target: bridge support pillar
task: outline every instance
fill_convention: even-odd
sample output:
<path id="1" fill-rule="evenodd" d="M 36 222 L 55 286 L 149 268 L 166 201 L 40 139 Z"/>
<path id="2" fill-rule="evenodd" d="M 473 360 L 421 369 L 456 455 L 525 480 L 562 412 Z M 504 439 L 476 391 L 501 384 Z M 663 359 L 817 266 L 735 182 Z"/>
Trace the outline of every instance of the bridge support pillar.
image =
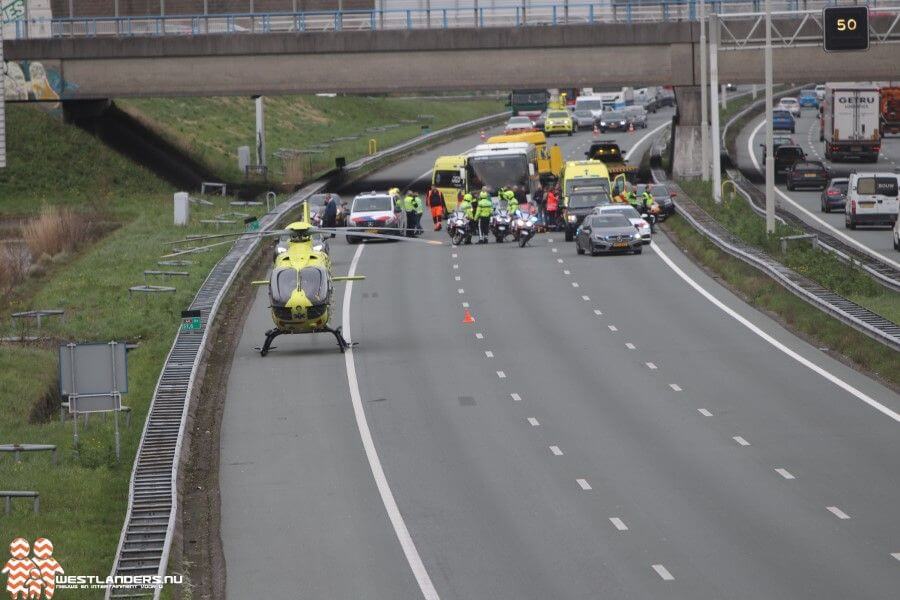
<path id="1" fill-rule="evenodd" d="M 702 170 L 701 100 L 701 90 L 699 86 L 684 86 L 675 88 L 677 111 L 674 120 L 675 128 L 674 143 L 670 149 L 672 170 L 673 177 L 688 178 L 700 178 Z"/>

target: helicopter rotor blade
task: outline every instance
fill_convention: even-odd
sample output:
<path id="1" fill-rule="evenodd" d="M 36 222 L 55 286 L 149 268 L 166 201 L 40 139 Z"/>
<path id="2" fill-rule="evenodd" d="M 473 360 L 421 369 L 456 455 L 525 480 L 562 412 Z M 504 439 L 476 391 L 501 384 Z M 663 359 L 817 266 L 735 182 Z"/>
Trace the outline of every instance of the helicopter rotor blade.
<path id="1" fill-rule="evenodd" d="M 413 242 L 436 246 L 443 246 L 445 243 L 435 240 L 431 240 L 405 237 L 393 235 L 373 233 L 369 233 L 364 230 L 359 232 L 354 228 L 343 228 L 339 229 L 323 228 L 311 228 L 310 233 L 320 233 L 339 234 L 346 235 L 347 231 L 352 232 L 353 237 L 357 237 L 377 239 L 383 239 L 407 242 Z"/>
<path id="2" fill-rule="evenodd" d="M 247 231 L 218 234 L 213 234 L 201 236 L 186 238 L 165 243 L 171 245 L 189 243 L 213 239 L 218 239 L 232 237 L 240 237 L 244 236 L 253 237 L 265 237 L 279 235 L 289 234 L 291 231 L 283 229 L 261 232 L 245 232 Z"/>
<path id="3" fill-rule="evenodd" d="M 164 255 L 160 258 L 170 258 L 184 255 L 203 251 L 215 247 L 226 244 L 234 243 L 234 240 L 225 240 L 215 243 L 176 251 L 172 253 Z"/>

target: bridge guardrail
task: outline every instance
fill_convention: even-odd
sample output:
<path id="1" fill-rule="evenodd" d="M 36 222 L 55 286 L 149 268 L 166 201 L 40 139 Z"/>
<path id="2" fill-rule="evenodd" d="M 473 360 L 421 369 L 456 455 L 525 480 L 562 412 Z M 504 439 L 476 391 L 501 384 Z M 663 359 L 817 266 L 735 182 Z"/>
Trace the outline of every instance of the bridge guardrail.
<path id="1" fill-rule="evenodd" d="M 238 238 L 230 251 L 212 268 L 189 308 L 201 310 L 203 327 L 201 332 L 179 331 L 163 366 L 156 386 L 135 458 L 129 485 L 129 498 L 125 519 L 111 572 L 111 576 L 136 575 L 165 575 L 177 525 L 181 458 L 187 450 L 186 433 L 191 401 L 203 363 L 209 331 L 222 302 L 237 274 L 261 242 L 259 238 Z M 450 135 L 495 122 L 505 117 L 508 113 L 498 113 L 432 132 L 386 150 L 377 155 L 364 157 L 348 164 L 344 171 L 360 171 L 417 147 L 439 141 Z M 307 185 L 260 220 L 260 232 L 277 227 L 284 217 L 308 197 L 324 188 L 328 182 L 324 179 Z M 160 597 L 161 590 L 123 589 L 107 589 L 105 598 Z"/>
<path id="2" fill-rule="evenodd" d="M 20 19 L 9 21 L 6 26 L 8 39 L 67 37 L 187 36 L 229 34 L 261 34 L 277 32 L 407 30 L 420 29 L 453 28 L 560 26 L 575 24 L 660 22 L 696 20 L 698 0 L 602 0 L 595 2 L 564 2 L 495 6 L 359 10 L 207 14 L 178 14 L 108 17 L 57 17 L 49 19 Z M 732 15 L 742 23 L 760 15 L 763 0 L 706 0 L 708 14 Z M 825 6 L 836 4 L 835 0 L 773 0 L 772 10 L 782 16 L 800 16 L 804 18 Z M 900 5 L 897 0 L 866 0 L 868 6 L 882 10 Z M 727 20 L 723 30 L 723 49 L 727 48 L 730 39 Z"/>

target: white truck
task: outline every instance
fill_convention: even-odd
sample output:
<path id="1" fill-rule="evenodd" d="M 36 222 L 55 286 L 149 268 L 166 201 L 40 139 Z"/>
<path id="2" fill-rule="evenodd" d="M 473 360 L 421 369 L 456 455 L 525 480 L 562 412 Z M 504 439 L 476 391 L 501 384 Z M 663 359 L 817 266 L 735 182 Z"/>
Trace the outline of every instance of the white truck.
<path id="1" fill-rule="evenodd" d="M 871 85 L 855 83 L 827 83 L 825 87 L 825 95 L 822 105 L 820 140 L 824 142 L 825 158 L 832 161 L 845 161 L 849 159 L 858 159 L 870 162 L 877 162 L 880 149 L 880 95 L 879 88 Z"/>

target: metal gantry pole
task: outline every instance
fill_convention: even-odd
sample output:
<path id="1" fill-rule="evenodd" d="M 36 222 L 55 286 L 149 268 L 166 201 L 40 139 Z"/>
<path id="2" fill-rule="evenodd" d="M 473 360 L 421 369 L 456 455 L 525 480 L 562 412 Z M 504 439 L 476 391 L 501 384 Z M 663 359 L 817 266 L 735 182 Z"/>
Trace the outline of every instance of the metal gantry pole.
<path id="1" fill-rule="evenodd" d="M 0 168 L 6 168 L 6 140 L 5 117 L 5 90 L 4 85 L 5 75 L 0 71 Z M 0 65 L 5 65 L 3 54 L 3 27 L 0 23 Z"/>
<path id="2" fill-rule="evenodd" d="M 256 134 L 257 166 L 266 166 L 265 133 L 264 100 L 264 96 L 258 96 L 255 98 L 256 118 Z"/>
<path id="3" fill-rule="evenodd" d="M 701 111 L 701 176 L 703 181 L 709 181 L 709 162 L 710 158 L 709 151 L 709 112 L 707 88 L 707 46 L 705 4 L 705 0 L 699 0 L 698 17 L 700 24 L 700 42 L 699 47 L 700 51 Z"/>
<path id="4" fill-rule="evenodd" d="M 712 139 L 712 174 L 713 198 L 717 203 L 721 201 L 721 162 L 718 94 L 719 90 L 718 63 L 717 57 L 718 53 L 720 27 L 719 16 L 713 13 L 710 17 L 710 42 L 709 51 L 710 73 L 710 91 L 711 95 L 710 104 L 712 123 L 710 135 Z"/>
<path id="5" fill-rule="evenodd" d="M 773 73 L 771 27 L 771 0 L 765 0 L 765 48 L 764 53 L 765 75 L 765 144 L 766 150 L 765 173 L 765 184 L 766 200 L 765 207 L 766 229 L 767 233 L 774 233 L 775 227 L 774 153 L 773 148 Z"/>

